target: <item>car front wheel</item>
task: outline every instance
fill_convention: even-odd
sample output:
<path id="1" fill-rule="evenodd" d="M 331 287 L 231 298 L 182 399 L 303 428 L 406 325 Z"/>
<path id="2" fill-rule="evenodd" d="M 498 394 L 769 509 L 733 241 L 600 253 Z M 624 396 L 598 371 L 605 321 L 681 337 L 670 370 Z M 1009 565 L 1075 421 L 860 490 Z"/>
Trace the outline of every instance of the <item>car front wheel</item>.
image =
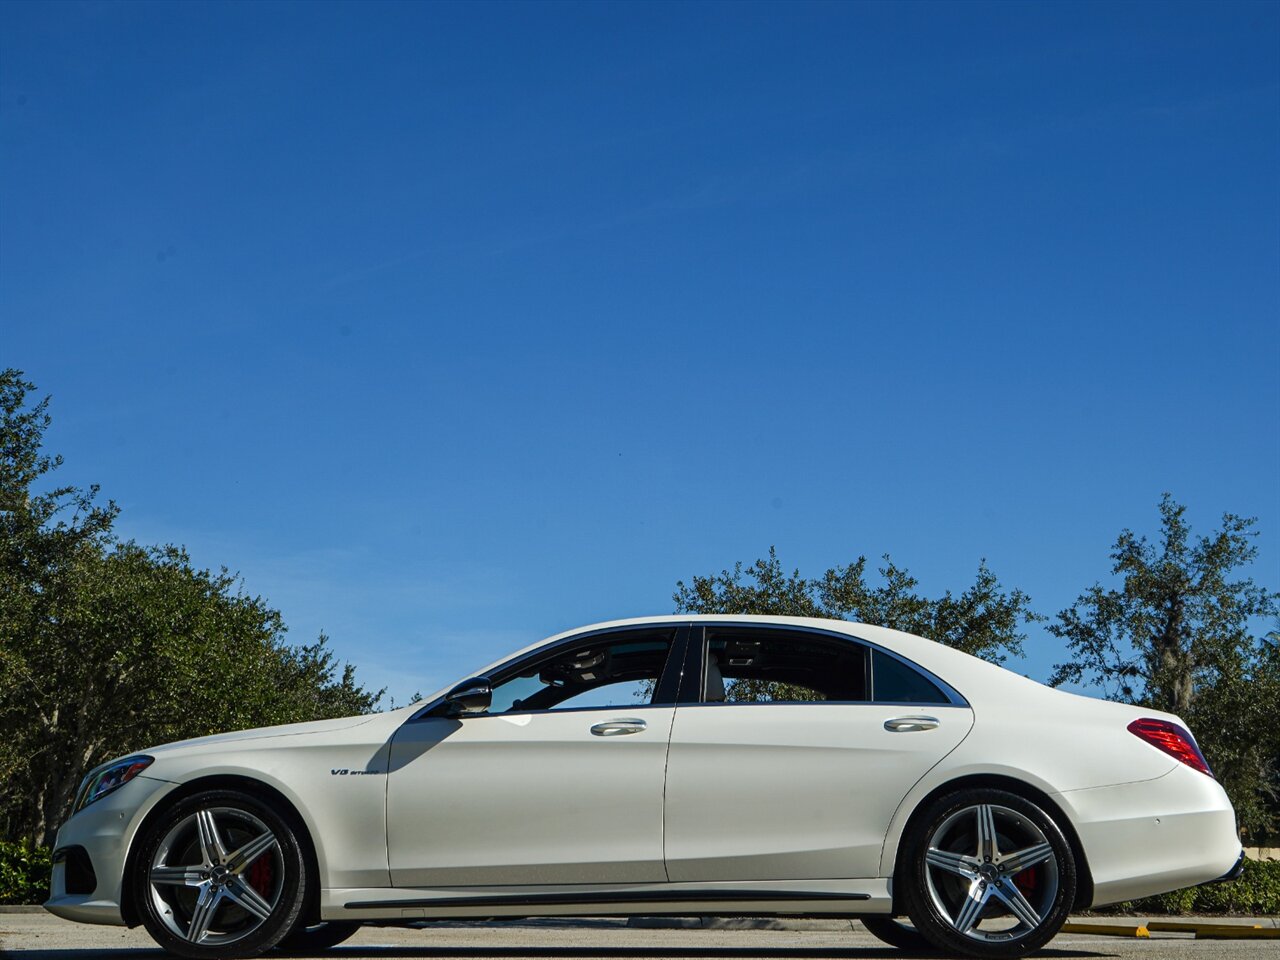
<path id="1" fill-rule="evenodd" d="M 1025 798 L 1007 791 L 986 788 L 965 790 L 940 798 L 916 820 L 906 840 L 905 901 L 915 928 L 940 950 L 993 960 L 1021 957 L 1047 943 L 1064 924 L 1075 898 L 1077 878 L 1074 856 L 1060 828 L 1044 810 Z"/>
<path id="2" fill-rule="evenodd" d="M 135 861 L 135 895 L 143 923 L 158 944 L 171 953 L 194 960 L 223 960 L 257 956 L 272 948 L 296 926 L 306 893 L 305 861 L 294 828 L 269 805 L 249 794 L 228 790 L 209 790 L 181 800 L 147 828 Z"/>

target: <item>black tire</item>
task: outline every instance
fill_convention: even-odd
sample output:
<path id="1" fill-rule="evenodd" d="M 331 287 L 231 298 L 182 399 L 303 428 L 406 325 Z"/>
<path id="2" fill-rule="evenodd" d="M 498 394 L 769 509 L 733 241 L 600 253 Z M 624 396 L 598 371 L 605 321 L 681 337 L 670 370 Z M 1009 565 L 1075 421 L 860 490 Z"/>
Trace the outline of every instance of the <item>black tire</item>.
<path id="1" fill-rule="evenodd" d="M 931 954 L 937 952 L 936 947 L 917 930 L 902 923 L 895 918 L 887 916 L 868 916 L 858 918 L 865 928 L 882 942 L 899 949 L 916 954 Z"/>
<path id="2" fill-rule="evenodd" d="M 917 930 L 941 951 L 992 960 L 1005 960 L 1024 956 L 1050 941 L 1066 920 L 1076 897 L 1077 871 L 1072 849 L 1052 817 L 1025 797 L 1003 790 L 981 788 L 964 790 L 940 798 L 914 820 L 904 840 L 903 892 L 907 911 Z M 982 838 L 994 837 L 994 857 Z M 925 860 L 932 843 L 937 851 Z"/>
<path id="3" fill-rule="evenodd" d="M 192 960 L 228 960 L 260 956 L 275 946 L 296 926 L 307 894 L 309 878 L 296 830 L 289 819 L 255 796 L 235 790 L 208 790 L 180 800 L 149 825 L 140 840 L 131 881 L 141 921 L 154 940 L 169 953 Z M 213 837 L 224 853 L 206 856 L 205 816 L 214 822 Z M 202 901 L 206 906 L 203 933 L 196 930 Z M 248 854 L 254 840 L 267 844 L 260 853 Z M 173 880 L 174 871 L 183 872 L 183 880 Z"/>
<path id="4" fill-rule="evenodd" d="M 308 954 L 323 951 L 344 942 L 351 937 L 363 926 L 357 922 L 326 921 L 317 924 L 296 926 L 278 945 L 278 950 L 288 953 Z"/>

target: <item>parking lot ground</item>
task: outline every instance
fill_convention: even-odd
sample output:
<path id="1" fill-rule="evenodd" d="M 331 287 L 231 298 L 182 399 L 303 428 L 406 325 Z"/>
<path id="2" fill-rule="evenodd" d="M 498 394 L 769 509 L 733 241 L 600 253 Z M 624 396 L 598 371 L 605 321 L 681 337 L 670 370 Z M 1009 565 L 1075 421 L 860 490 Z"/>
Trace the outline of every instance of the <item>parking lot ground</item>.
<path id="1" fill-rule="evenodd" d="M 826 921 L 797 929 L 743 929 L 743 923 L 662 929 L 629 926 L 622 920 L 601 920 L 479 924 L 431 924 L 413 928 L 365 927 L 350 941 L 319 956 L 342 960 L 392 960 L 409 957 L 430 960 L 719 960 L 909 960 L 909 954 L 884 946 L 857 924 Z M 143 930 L 88 926 L 62 921 L 43 912 L 0 912 L 0 954 L 7 960 L 128 960 L 164 957 Z M 1089 934 L 1060 935 L 1037 955 L 1043 957 L 1172 960 L 1270 960 L 1276 957 L 1276 940 L 1195 940 L 1191 934 L 1152 932 L 1150 939 L 1118 938 Z M 1275 927 L 1274 918 L 1254 921 Z"/>

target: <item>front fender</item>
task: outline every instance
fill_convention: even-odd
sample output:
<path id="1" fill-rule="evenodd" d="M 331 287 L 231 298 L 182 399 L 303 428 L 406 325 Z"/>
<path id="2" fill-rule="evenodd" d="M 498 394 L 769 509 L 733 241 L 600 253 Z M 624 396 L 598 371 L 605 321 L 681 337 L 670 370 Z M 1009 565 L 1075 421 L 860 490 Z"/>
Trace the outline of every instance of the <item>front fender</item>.
<path id="1" fill-rule="evenodd" d="M 165 757 L 161 773 L 188 789 L 230 778 L 258 783 L 281 795 L 297 812 L 310 836 L 315 852 L 321 888 L 389 886 L 386 823 L 386 782 L 389 752 L 385 743 L 377 746 L 323 742 L 300 743 L 295 736 L 286 744 L 264 739 L 245 743 L 231 755 L 192 754 L 178 757 Z"/>

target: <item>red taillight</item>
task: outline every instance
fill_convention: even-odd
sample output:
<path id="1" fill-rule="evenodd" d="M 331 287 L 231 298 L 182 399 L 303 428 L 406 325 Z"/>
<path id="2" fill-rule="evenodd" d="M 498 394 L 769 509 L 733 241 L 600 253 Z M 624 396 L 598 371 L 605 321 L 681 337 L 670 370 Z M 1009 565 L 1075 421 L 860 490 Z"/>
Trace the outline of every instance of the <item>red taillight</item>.
<path id="1" fill-rule="evenodd" d="M 1189 731 L 1175 723 L 1151 718 L 1141 718 L 1130 723 L 1127 729 L 1136 736 L 1185 764 L 1203 773 L 1212 777 L 1212 771 Z"/>

